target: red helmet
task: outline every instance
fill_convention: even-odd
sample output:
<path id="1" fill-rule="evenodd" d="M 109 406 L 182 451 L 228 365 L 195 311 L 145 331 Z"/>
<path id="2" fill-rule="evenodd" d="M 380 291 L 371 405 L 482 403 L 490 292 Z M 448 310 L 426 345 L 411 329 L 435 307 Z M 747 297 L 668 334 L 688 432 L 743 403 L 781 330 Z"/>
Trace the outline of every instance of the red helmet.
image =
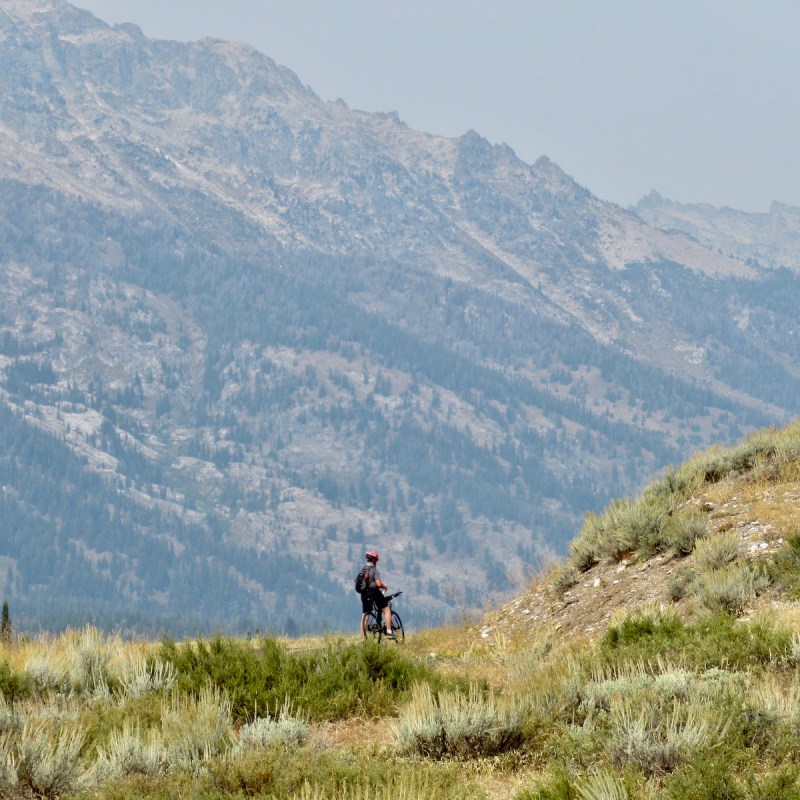
<path id="1" fill-rule="evenodd" d="M 365 558 L 368 560 L 372 560 L 377 562 L 379 558 L 377 551 L 369 551 L 365 554 Z"/>

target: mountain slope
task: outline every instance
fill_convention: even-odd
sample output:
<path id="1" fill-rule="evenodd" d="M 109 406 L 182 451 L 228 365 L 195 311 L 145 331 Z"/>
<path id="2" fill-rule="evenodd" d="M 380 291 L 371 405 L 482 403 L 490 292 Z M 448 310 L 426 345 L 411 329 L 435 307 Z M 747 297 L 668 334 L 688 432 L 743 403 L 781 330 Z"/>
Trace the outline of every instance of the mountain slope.
<path id="1" fill-rule="evenodd" d="M 599 200 L 544 157 L 531 166 L 472 132 L 453 140 L 412 131 L 393 115 L 353 112 L 343 103 L 324 103 L 290 72 L 248 47 L 210 40 L 188 44 L 148 41 L 135 26 L 110 26 L 59 0 L 0 0 L 0 67 L 8 78 L 0 113 L 0 390 L 8 444 L 0 456 L 12 524 L 3 528 L 0 586 L 30 618 L 53 624 L 94 614 L 105 625 L 313 629 L 350 624 L 358 605 L 349 583 L 367 546 L 381 549 L 388 582 L 406 589 L 411 620 L 433 619 L 507 590 L 507 574 L 564 551 L 584 512 L 637 487 L 686 448 L 734 436 L 798 413 L 798 342 L 790 330 L 798 279 L 711 252 L 693 240 L 648 226 L 634 214 Z M 48 493 L 27 490 L 51 479 Z"/>

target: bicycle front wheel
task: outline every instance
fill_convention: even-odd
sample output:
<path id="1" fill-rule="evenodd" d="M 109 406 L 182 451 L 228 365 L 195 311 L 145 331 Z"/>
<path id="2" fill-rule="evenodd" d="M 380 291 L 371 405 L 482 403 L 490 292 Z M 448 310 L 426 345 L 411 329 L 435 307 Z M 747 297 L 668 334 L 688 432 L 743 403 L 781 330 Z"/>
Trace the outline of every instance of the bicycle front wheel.
<path id="1" fill-rule="evenodd" d="M 395 636 L 395 641 L 399 643 L 404 641 L 404 628 L 400 617 L 396 612 L 392 611 L 391 617 L 392 621 L 392 631 Z"/>

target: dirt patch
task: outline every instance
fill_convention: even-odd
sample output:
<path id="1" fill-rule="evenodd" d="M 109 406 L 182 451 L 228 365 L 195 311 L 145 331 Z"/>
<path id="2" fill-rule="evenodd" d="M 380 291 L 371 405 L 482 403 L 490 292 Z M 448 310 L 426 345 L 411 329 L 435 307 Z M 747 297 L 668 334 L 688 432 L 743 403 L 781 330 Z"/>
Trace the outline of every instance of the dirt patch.
<path id="1" fill-rule="evenodd" d="M 392 743 L 394 740 L 391 726 L 394 720 L 383 718 L 372 719 L 352 718 L 351 719 L 320 723 L 312 726 L 310 732 L 310 743 L 325 748 L 343 748 L 352 749 L 362 746 L 373 746 Z"/>

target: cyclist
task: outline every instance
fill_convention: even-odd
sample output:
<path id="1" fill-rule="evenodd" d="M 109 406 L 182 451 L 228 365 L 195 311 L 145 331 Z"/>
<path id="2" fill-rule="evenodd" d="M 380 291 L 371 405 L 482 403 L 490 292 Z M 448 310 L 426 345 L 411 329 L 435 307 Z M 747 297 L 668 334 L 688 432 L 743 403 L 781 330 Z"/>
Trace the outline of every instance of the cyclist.
<path id="1" fill-rule="evenodd" d="M 377 567 L 379 556 L 376 551 L 368 551 L 365 555 L 366 562 L 362 569 L 365 574 L 365 587 L 361 594 L 362 606 L 361 633 L 363 638 L 367 639 L 367 623 L 374 604 L 383 614 L 385 623 L 386 637 L 393 640 L 395 637 L 392 631 L 391 616 L 391 610 L 381 590 L 385 590 L 389 588 L 381 579 Z"/>

